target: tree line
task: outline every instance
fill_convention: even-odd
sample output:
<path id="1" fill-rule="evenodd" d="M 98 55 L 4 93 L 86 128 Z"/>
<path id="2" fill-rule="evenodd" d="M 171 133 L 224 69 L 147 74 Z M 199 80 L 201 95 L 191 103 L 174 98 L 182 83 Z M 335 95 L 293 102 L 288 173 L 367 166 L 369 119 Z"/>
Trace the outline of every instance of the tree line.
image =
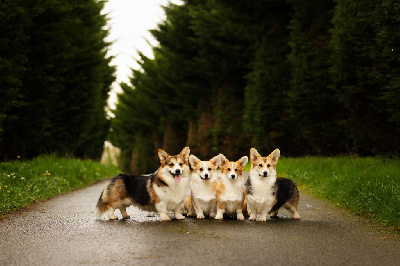
<path id="1" fill-rule="evenodd" d="M 192 153 L 203 159 L 207 159 L 221 152 L 231 159 L 236 159 L 249 152 L 250 147 L 255 147 L 264 155 L 278 147 L 285 156 L 355 154 L 364 155 L 398 155 L 400 150 L 400 0 L 248 0 L 186 0 L 183 5 L 169 5 L 165 7 L 166 19 L 150 32 L 160 43 L 153 48 L 154 59 L 141 54 L 138 63 L 142 68 L 132 71 L 131 84 L 120 84 L 123 90 L 111 121 L 110 139 L 114 145 L 121 147 L 124 168 L 136 172 L 148 172 L 157 168 L 156 148 L 163 148 L 172 154 L 176 153 L 186 145 L 190 146 Z"/>
<path id="2" fill-rule="evenodd" d="M 107 54 L 109 44 L 103 39 L 109 34 L 105 28 L 107 20 L 101 12 L 105 1 L 94 0 L 68 1 L 64 0 L 1 0 L 0 5 L 0 150 L 0 160 L 15 159 L 19 156 L 29 159 L 40 154 L 53 152 L 62 155 L 72 155 L 80 157 L 100 158 L 104 141 L 108 134 L 110 122 L 105 109 L 111 84 L 114 80 L 114 67 L 110 66 L 110 58 Z"/>

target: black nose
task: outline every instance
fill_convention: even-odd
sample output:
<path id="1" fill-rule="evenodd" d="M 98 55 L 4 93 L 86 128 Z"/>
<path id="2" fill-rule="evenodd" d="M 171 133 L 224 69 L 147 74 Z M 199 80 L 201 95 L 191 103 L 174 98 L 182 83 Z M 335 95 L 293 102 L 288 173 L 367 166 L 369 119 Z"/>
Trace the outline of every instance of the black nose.
<path id="1" fill-rule="evenodd" d="M 181 172 L 180 169 L 176 169 L 175 172 L 177 174 L 179 174 Z"/>
<path id="2" fill-rule="evenodd" d="M 208 178 L 208 174 L 203 175 L 206 177 L 204 178 Z"/>
<path id="3" fill-rule="evenodd" d="M 268 174 L 268 172 L 266 171 L 265 172 L 264 170 L 263 175 L 265 178 Z"/>
<path id="4" fill-rule="evenodd" d="M 235 175 L 233 174 L 231 175 L 232 179 L 235 178 Z"/>

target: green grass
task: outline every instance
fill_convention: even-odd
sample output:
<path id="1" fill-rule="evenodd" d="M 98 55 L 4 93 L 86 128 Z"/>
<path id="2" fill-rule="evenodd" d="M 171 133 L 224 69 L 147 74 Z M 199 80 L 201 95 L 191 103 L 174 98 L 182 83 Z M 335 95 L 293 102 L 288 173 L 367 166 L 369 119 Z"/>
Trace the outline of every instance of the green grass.
<path id="1" fill-rule="evenodd" d="M 325 198 L 337 205 L 349 209 L 351 213 L 365 216 L 372 219 L 382 225 L 389 226 L 399 229 L 400 225 L 400 159 L 376 158 L 344 157 L 304 157 L 302 158 L 281 158 L 277 165 L 278 176 L 286 177 L 293 180 L 302 187 L 307 187 L 314 194 L 319 197 Z"/>
<path id="2" fill-rule="evenodd" d="M 71 191 L 71 190 L 87 186 L 99 180 L 111 177 L 119 173 L 119 169 L 112 165 L 106 165 L 86 160 L 60 158 L 52 155 L 37 158 L 30 161 L 15 161 L 0 163 L 0 217 L 26 206 L 34 202 L 40 201 Z"/>

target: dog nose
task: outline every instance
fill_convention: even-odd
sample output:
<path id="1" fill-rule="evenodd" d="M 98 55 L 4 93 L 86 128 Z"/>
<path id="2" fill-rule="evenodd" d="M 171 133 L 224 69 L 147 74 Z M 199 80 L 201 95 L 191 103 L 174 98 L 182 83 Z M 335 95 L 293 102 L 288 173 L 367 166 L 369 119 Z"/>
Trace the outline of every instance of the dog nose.
<path id="1" fill-rule="evenodd" d="M 207 173 L 204 175 L 206 179 L 207 177 L 208 179 L 208 174 Z"/>
<path id="2" fill-rule="evenodd" d="M 233 175 L 232 173 L 231 178 L 234 179 L 235 177 L 234 173 Z"/>
<path id="3" fill-rule="evenodd" d="M 175 172 L 176 174 L 180 174 L 181 170 L 180 172 L 180 169 L 176 169 Z"/>
<path id="4" fill-rule="evenodd" d="M 263 175 L 265 178 L 268 174 L 268 172 L 266 171 L 265 172 L 264 170 Z"/>

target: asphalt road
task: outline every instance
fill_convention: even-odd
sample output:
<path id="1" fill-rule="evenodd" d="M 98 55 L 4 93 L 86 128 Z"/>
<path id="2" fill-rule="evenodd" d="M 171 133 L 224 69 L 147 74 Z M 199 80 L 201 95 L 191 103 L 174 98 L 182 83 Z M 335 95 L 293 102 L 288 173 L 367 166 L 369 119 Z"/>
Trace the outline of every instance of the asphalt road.
<path id="1" fill-rule="evenodd" d="M 173 220 L 169 222 L 162 222 L 154 214 L 140 211 L 131 207 L 127 210 L 132 219 L 116 221 L 100 220 L 95 218 L 94 207 L 104 186 L 104 182 L 64 195 L 15 213 L 0 221 L 0 265 L 80 265 L 85 264 L 108 265 L 294 265 L 400 265 L 400 235 L 391 235 L 387 236 L 387 232 L 375 228 L 365 220 L 348 214 L 344 211 L 301 191 L 301 195 L 299 210 L 302 220 L 296 221 L 289 218 L 289 212 L 283 211 L 284 218 L 264 222 L 238 221 L 231 219 L 220 221 L 189 218 L 183 221 Z"/>

